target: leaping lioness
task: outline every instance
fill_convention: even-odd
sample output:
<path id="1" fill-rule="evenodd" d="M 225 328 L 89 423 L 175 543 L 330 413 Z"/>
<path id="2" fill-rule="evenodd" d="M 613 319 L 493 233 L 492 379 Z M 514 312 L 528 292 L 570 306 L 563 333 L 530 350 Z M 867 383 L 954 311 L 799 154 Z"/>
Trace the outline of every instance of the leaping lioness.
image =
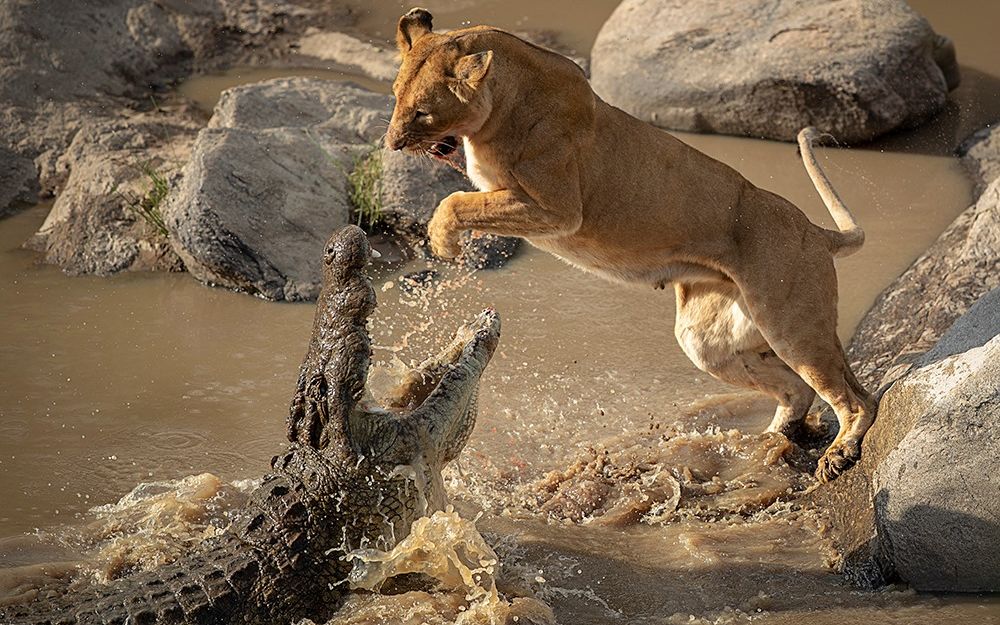
<path id="1" fill-rule="evenodd" d="M 446 158 L 463 139 L 469 176 L 480 192 L 455 192 L 440 202 L 428 227 L 433 252 L 448 259 L 460 253 L 459 234 L 469 229 L 523 238 L 575 265 L 614 280 L 662 288 L 672 282 L 677 296 L 676 338 L 695 366 L 721 380 L 768 393 L 779 403 L 768 431 L 792 432 L 803 420 L 816 393 L 836 411 L 840 431 L 819 462 L 816 474 L 821 481 L 832 480 L 856 462 L 863 437 L 873 422 L 876 403 L 851 372 L 836 333 L 837 280 L 832 259 L 858 250 L 864 241 L 863 233 L 818 166 L 810 145 L 819 133 L 805 128 L 798 137 L 805 167 L 840 231 L 814 226 L 800 210 L 784 198 L 754 186 L 735 170 L 599 99 L 580 69 L 567 59 L 495 28 L 480 26 L 440 34 L 432 32 L 432 15 L 424 9 L 414 9 L 400 19 L 396 38 L 403 61 L 393 87 L 396 102 L 386 140 L 389 148 L 422 151 Z"/>

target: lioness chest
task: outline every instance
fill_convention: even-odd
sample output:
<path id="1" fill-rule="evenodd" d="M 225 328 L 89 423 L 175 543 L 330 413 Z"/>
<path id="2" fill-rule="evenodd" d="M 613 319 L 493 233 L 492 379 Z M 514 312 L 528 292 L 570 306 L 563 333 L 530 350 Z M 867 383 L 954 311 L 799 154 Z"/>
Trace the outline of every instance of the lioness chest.
<path id="1" fill-rule="evenodd" d="M 466 164 L 466 171 L 469 178 L 475 187 L 481 191 L 493 191 L 502 188 L 499 177 L 493 169 L 481 156 L 477 156 L 475 147 L 467 137 L 463 139 Z"/>

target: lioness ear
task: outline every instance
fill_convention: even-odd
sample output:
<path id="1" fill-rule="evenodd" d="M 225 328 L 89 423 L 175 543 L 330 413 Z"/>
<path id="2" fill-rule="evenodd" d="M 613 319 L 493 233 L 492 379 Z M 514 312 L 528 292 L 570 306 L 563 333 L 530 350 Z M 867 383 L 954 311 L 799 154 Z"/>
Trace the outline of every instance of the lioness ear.
<path id="1" fill-rule="evenodd" d="M 487 74 L 493 55 L 492 49 L 479 53 L 467 55 L 460 58 L 455 67 L 455 77 L 461 80 L 471 83 L 475 83 L 481 81 Z"/>
<path id="2" fill-rule="evenodd" d="M 396 39 L 398 48 L 401 53 L 405 53 L 409 51 L 417 40 L 428 33 L 432 31 L 432 16 L 430 12 L 422 8 L 413 8 L 399 19 Z"/>

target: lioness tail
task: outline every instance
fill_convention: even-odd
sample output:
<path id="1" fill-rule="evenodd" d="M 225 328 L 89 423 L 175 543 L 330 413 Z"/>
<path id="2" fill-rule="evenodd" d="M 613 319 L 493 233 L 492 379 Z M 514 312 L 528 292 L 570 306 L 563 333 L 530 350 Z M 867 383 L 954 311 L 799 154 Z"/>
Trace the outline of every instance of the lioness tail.
<path id="1" fill-rule="evenodd" d="M 822 134 L 812 126 L 799 131 L 797 139 L 804 166 L 811 180 L 837 226 L 839 231 L 828 230 L 833 255 L 837 257 L 847 256 L 857 251 L 863 245 L 865 238 L 864 232 L 836 192 L 816 159 L 813 150 L 813 142 L 821 138 Z"/>

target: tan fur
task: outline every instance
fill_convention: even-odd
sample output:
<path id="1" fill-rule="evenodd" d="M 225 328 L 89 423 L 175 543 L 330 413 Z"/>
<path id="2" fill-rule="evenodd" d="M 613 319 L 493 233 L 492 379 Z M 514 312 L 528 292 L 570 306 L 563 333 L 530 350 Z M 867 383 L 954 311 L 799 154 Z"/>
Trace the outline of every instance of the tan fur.
<path id="1" fill-rule="evenodd" d="M 449 135 L 463 137 L 469 176 L 480 191 L 451 194 L 439 204 L 428 229 L 434 253 L 446 258 L 460 254 L 459 235 L 469 229 L 523 238 L 579 267 L 614 280 L 660 288 L 673 283 L 677 297 L 676 335 L 684 351 L 699 368 L 723 380 L 770 394 L 779 404 L 769 430 L 792 432 L 803 419 L 816 393 L 834 408 L 841 430 L 821 460 L 816 475 L 823 481 L 836 477 L 858 459 L 862 438 L 874 419 L 875 403 L 850 372 L 837 336 L 837 282 L 832 255 L 858 249 L 864 236 L 814 160 L 811 145 L 815 132 L 808 128 L 800 137 L 803 161 L 842 233 L 821 229 L 786 199 L 754 186 L 732 168 L 608 104 L 594 94 L 581 70 L 571 61 L 499 30 L 480 26 L 436 35 L 429 28 L 400 45 L 402 64 L 394 89 L 397 100 L 386 141 L 391 148 L 422 150 Z"/>

